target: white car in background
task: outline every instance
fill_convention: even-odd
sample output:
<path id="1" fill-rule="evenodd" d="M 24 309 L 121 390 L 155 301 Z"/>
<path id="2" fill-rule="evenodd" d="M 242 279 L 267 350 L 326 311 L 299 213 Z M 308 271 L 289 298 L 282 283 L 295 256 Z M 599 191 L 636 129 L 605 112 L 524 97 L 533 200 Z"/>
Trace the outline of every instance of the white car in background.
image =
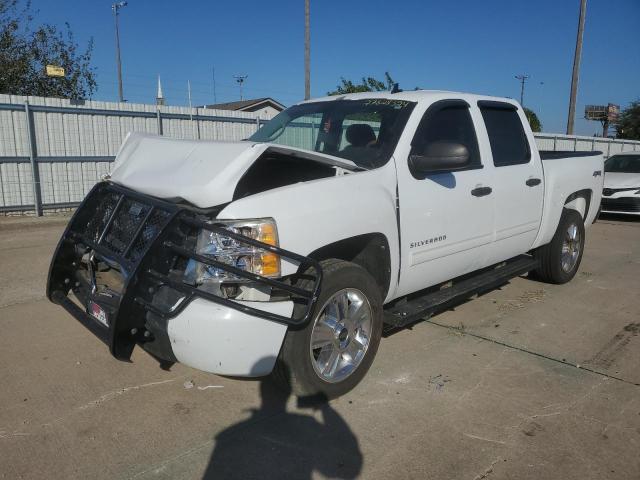
<path id="1" fill-rule="evenodd" d="M 601 207 L 601 211 L 605 213 L 627 214 L 640 216 L 640 152 L 613 154 L 605 163 L 605 173 L 603 193 Z"/>

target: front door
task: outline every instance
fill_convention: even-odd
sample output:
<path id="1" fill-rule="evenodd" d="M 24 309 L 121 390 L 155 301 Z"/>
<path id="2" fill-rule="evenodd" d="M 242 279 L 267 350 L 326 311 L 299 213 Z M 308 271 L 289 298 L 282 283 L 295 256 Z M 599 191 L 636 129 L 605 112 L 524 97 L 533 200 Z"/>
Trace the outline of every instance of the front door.
<path id="1" fill-rule="evenodd" d="M 464 100 L 444 100 L 433 103 L 426 111 L 416 131 L 409 155 L 418 155 L 426 151 L 433 142 L 443 142 L 463 144 L 470 154 L 470 165 L 462 171 L 439 172 L 434 174 L 413 172 L 408 158 L 395 158 L 398 173 L 401 241 L 401 278 L 396 296 L 401 296 L 450 279 L 486 266 L 487 259 L 494 232 L 494 201 L 490 174 L 483 166 L 477 137 L 469 105 Z"/>

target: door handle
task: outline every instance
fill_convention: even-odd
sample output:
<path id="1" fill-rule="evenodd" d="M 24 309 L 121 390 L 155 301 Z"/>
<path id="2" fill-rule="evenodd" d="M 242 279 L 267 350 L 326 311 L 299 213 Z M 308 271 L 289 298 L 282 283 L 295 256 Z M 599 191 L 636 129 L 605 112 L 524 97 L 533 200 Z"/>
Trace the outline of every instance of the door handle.
<path id="1" fill-rule="evenodd" d="M 485 196 L 491 194 L 493 188 L 489 187 L 478 187 L 470 191 L 473 196 L 480 197 Z"/>
<path id="2" fill-rule="evenodd" d="M 525 184 L 530 187 L 533 187 L 538 185 L 541 183 L 541 179 L 537 178 L 530 178 L 526 180 Z"/>

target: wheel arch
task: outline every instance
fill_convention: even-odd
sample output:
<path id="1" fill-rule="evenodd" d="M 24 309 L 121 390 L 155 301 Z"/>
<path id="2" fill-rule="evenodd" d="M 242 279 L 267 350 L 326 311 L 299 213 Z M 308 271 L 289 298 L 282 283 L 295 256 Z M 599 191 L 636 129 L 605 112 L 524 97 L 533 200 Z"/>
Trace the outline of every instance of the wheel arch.
<path id="1" fill-rule="evenodd" d="M 319 248 L 308 255 L 318 261 L 335 258 L 355 263 L 365 269 L 374 279 L 380 290 L 381 298 L 385 299 L 390 287 L 391 273 L 391 260 L 388 240 L 385 235 L 379 232 L 374 232 L 346 238 L 329 244 Z"/>
<path id="2" fill-rule="evenodd" d="M 569 209 L 576 210 L 582 217 L 585 222 L 589 213 L 592 194 L 593 193 L 591 189 L 584 189 L 575 192 L 569 195 L 565 201 L 564 208 Z"/>

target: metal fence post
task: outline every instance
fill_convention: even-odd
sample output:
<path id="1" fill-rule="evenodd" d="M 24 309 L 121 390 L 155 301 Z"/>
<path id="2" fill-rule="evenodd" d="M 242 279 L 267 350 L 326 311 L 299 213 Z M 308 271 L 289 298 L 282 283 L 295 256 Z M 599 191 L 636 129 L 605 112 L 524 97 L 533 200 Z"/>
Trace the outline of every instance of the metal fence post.
<path id="1" fill-rule="evenodd" d="M 157 110 L 157 131 L 158 135 L 163 135 L 163 127 L 161 114 L 160 109 L 159 107 Z"/>
<path id="2" fill-rule="evenodd" d="M 196 129 L 196 136 L 197 140 L 200 140 L 201 138 L 200 126 L 199 115 L 199 110 L 196 106 L 196 123 L 195 121 Z"/>
<path id="3" fill-rule="evenodd" d="M 24 101 L 24 105 L 25 117 L 28 140 L 30 162 L 32 170 L 32 178 L 35 212 L 36 216 L 42 216 L 42 198 L 41 187 L 38 163 L 37 162 L 37 144 L 35 134 L 35 130 L 33 122 L 33 114 L 29 107 L 28 101 Z"/>

